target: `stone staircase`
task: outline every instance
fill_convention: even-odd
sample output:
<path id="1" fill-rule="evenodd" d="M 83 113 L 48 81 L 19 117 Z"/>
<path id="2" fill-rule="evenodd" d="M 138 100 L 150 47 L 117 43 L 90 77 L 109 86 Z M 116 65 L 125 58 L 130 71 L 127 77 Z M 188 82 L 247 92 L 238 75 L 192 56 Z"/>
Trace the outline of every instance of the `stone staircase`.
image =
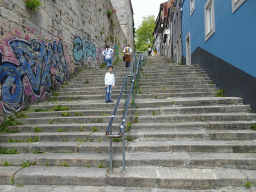
<path id="1" fill-rule="evenodd" d="M 127 173 L 121 173 L 122 155 L 122 142 L 113 142 L 113 161 L 114 173 L 108 172 L 109 164 L 109 140 L 104 135 L 114 108 L 115 103 L 105 103 L 104 76 L 106 69 L 94 70 L 84 70 L 61 89 L 55 101 L 40 103 L 31 106 L 26 112 L 27 118 L 19 119 L 25 124 L 17 126 L 19 133 L 5 134 L 0 135 L 0 147 L 9 149 L 16 148 L 20 154 L 0 155 L 0 165 L 6 161 L 12 166 L 0 166 L 0 190 L 7 191 L 126 191 L 152 191 L 156 192 L 169 191 L 205 191 L 209 192 L 236 191 L 256 191 L 255 186 L 248 189 L 244 185 L 256 185 L 256 132 L 249 127 L 256 122 L 256 115 L 250 112 L 250 105 L 243 105 L 243 99 L 235 97 L 214 97 L 217 90 L 216 85 L 211 83 L 210 79 L 197 65 L 185 66 L 172 63 L 164 57 L 148 57 L 146 65 L 143 69 L 141 78 L 139 93 L 135 98 L 136 110 L 129 109 L 128 116 L 126 122 L 133 122 L 135 111 L 138 117 L 138 122 L 132 124 L 130 131 L 124 134 L 134 136 L 134 141 L 126 141 L 126 167 Z M 129 72 L 122 62 L 113 68 L 116 79 L 116 85 L 111 97 L 116 101 L 124 79 Z M 118 133 L 124 110 L 124 94 L 113 125 L 113 131 Z M 54 107 L 59 105 L 70 108 L 65 111 L 53 111 Z M 17 142 L 26 140 L 29 138 L 37 142 Z M 35 134 L 35 127 L 43 131 Z M 32 112 L 36 110 L 48 110 L 43 112 Z M 10 138 L 16 142 L 10 142 Z"/>

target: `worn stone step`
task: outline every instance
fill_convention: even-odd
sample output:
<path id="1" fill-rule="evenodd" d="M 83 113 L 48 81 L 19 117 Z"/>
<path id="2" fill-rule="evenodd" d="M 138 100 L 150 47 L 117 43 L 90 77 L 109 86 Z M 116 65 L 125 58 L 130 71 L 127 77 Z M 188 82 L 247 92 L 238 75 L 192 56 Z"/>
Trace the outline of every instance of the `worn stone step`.
<path id="1" fill-rule="evenodd" d="M 205 92 L 216 93 L 218 90 L 218 88 L 182 88 L 175 88 L 171 89 L 164 87 L 156 87 L 155 89 L 151 89 L 151 93 L 177 93 L 192 92 Z M 73 89 L 71 90 L 61 91 L 60 90 L 59 95 L 63 96 L 64 95 L 92 95 L 105 94 L 105 89 L 91 90 L 93 89 L 87 90 L 81 90 L 75 91 L 75 89 Z M 114 89 L 112 89 L 112 94 L 120 94 L 120 90 Z M 125 89 L 123 92 L 124 95 L 125 91 Z M 149 92 L 149 90 L 146 91 Z M 128 94 L 128 89 L 127 92 Z M 142 89 L 141 90 L 142 92 Z"/>
<path id="2" fill-rule="evenodd" d="M 125 153 L 126 160 L 125 161 L 125 165 L 128 167 L 159 166 L 164 167 L 197 168 L 221 168 L 244 169 L 255 170 L 256 168 L 255 162 L 256 156 L 252 153 L 211 153 L 189 152 L 190 153 L 182 152 L 168 152 L 142 153 L 135 152 L 131 153 Z M 0 164 L 3 164 L 6 160 L 10 166 L 19 166 L 23 164 L 23 162 L 30 162 L 35 164 L 33 165 L 42 166 L 61 166 L 64 162 L 71 167 L 78 166 L 82 167 L 89 166 L 89 168 L 97 168 L 100 164 L 105 167 L 109 167 L 109 153 L 72 153 L 72 155 L 69 153 L 50 153 L 46 153 L 36 154 L 26 154 L 4 155 L 0 156 Z M 122 154 L 113 154 L 113 167 L 116 168 L 122 167 Z"/>
<path id="3" fill-rule="evenodd" d="M 184 151 L 189 152 L 204 152 L 227 153 L 256 153 L 256 145 L 255 141 L 251 140 L 203 140 L 201 139 L 197 140 L 193 140 L 179 139 L 181 140 L 159 141 L 125 141 L 125 151 L 128 152 L 180 152 Z M 103 153 L 109 153 L 109 142 L 105 141 L 99 142 L 94 141 L 92 142 L 51 142 L 46 142 L 19 143 L 0 143 L 0 146 L 5 147 L 9 150 L 10 149 L 16 148 L 19 153 L 32 153 L 36 151 L 46 152 L 63 153 L 73 152 L 86 153 L 96 153 L 100 151 Z M 122 142 L 113 142 L 113 153 L 122 153 Z"/>
<path id="4" fill-rule="evenodd" d="M 175 114 L 169 115 L 171 114 L 165 115 L 153 116 L 138 116 L 138 121 L 141 123 L 148 122 L 152 123 L 159 122 L 170 122 L 168 123 L 175 122 L 202 121 L 243 121 L 250 120 L 248 121 L 255 120 L 256 120 L 256 114 L 248 113 L 201 113 L 199 114 Z"/>
<path id="5" fill-rule="evenodd" d="M 146 130 L 151 130 L 149 131 L 156 130 L 154 131 L 161 130 L 168 130 L 172 129 L 176 130 L 191 129 L 201 129 L 201 128 L 213 130 L 235 130 L 239 129 L 240 130 L 244 129 L 248 129 L 252 126 L 251 125 L 256 123 L 256 121 L 209 121 L 205 122 L 183 122 L 163 123 L 153 123 L 155 124 L 149 123 L 136 123 L 132 124 L 132 130 L 139 130 L 137 131 Z"/>
<path id="6" fill-rule="evenodd" d="M 214 92 L 194 92 L 176 93 L 161 93 L 143 94 L 143 91 L 141 94 L 137 94 L 136 97 L 136 98 L 141 99 L 160 98 L 175 97 L 214 97 L 216 93 Z M 91 94 L 85 95 L 67 95 L 57 96 L 58 100 L 67 100 L 65 101 L 74 100 L 93 100 L 91 99 L 105 100 L 105 94 L 101 93 L 103 94 L 89 95 Z M 115 99 L 117 100 L 119 96 L 119 94 L 115 92 L 116 93 L 111 94 L 111 99 Z M 121 99 L 125 99 L 125 92 L 124 92 L 121 97 Z M 129 92 L 128 90 L 127 95 L 128 97 Z"/>
<path id="7" fill-rule="evenodd" d="M 51 124 L 68 123 L 82 123 L 80 124 L 89 123 L 108 123 L 110 120 L 110 116 L 71 116 L 68 116 L 64 117 L 52 117 L 34 118 L 30 118 L 18 119 L 25 124 Z M 115 121 L 117 122 L 121 122 L 123 118 L 123 114 L 121 117 L 121 115 L 119 116 L 115 116 Z M 130 121 L 134 118 L 129 116 L 125 119 L 128 121 Z"/>
<path id="8" fill-rule="evenodd" d="M 184 151 L 189 152 L 207 152 L 230 153 L 255 153 L 256 149 L 256 143 L 251 140 L 228 140 L 230 141 L 222 140 L 189 140 L 181 139 L 177 141 L 173 140 L 169 141 L 153 141 L 155 142 L 147 141 L 142 141 L 126 142 L 125 146 L 125 150 L 128 152 L 171 152 L 169 151 L 176 152 L 180 152 Z M 81 144 L 80 143 L 78 150 L 83 153 L 102 151 L 103 152 L 109 152 L 109 147 L 108 142 L 86 142 Z M 122 143 L 114 142 L 113 145 L 113 152 L 118 153 L 122 153 Z"/>
<path id="9" fill-rule="evenodd" d="M 27 125 L 23 125 L 11 126 L 15 131 L 17 127 L 17 129 L 18 131 L 23 132 L 34 132 L 34 128 L 36 127 L 41 129 L 43 133 L 44 132 L 55 132 L 59 130 L 59 128 L 63 129 L 65 133 L 66 132 L 71 132 L 80 131 L 80 129 L 86 131 L 92 131 L 93 129 L 93 127 L 98 127 L 96 128 L 100 131 L 105 131 L 109 124 L 109 122 L 105 123 L 86 123 L 80 124 L 82 123 L 63 124 L 39 124 Z M 112 128 L 116 130 L 119 128 L 120 128 L 120 123 L 113 123 L 112 126 Z"/>
<path id="10" fill-rule="evenodd" d="M 48 191 L 61 192 L 66 191 L 79 192 L 83 191 L 90 192 L 117 192 L 115 191 L 122 192 L 224 192 L 222 191 L 229 192 L 235 192 L 233 191 L 240 192 L 248 192 L 248 190 L 244 187 L 225 187 L 216 189 L 206 190 L 189 190 L 163 189 L 147 187 L 123 187 L 103 186 L 86 186 L 64 185 L 60 185 L 62 186 L 54 185 L 22 185 L 22 187 L 18 185 L 19 186 L 13 185 L 15 186 L 7 185 L 0 185 L 0 190 L 4 191 L 17 192 L 32 191 L 43 192 Z M 256 187 L 250 187 L 251 191 L 256 191 Z"/>
<path id="11" fill-rule="evenodd" d="M 185 98 L 171 97 L 173 98 L 159 99 L 136 99 L 135 101 L 137 108 L 144 108 L 148 107 L 151 108 L 160 107 L 193 106 L 205 106 L 226 105 L 240 105 L 244 102 L 242 98 L 234 97 L 207 97 L 195 98 L 193 97 L 189 98 Z M 89 100 L 91 101 L 66 102 L 50 102 L 40 103 L 37 105 L 32 105 L 29 107 L 33 109 L 37 108 L 48 109 L 53 109 L 55 105 L 60 105 L 60 104 L 64 107 L 69 107 L 69 109 L 76 110 L 81 110 L 88 109 L 86 110 L 96 109 L 94 110 L 103 109 L 103 110 L 110 109 L 114 109 L 115 103 L 105 103 L 104 100 L 100 101 L 101 100 Z M 120 100 L 120 106 L 124 106 L 124 100 Z"/>
<path id="12" fill-rule="evenodd" d="M 241 187 L 249 180 L 255 185 L 255 170 L 224 169 L 201 169 L 179 168 L 144 167 L 138 168 L 139 167 L 129 168 L 129 172 L 122 174 L 120 168 L 114 169 L 114 173 L 106 172 L 107 168 L 96 169 L 98 168 L 74 167 L 47 167 L 33 166 L 22 169 L 14 175 L 14 181 L 16 185 L 76 185 L 99 186 L 107 186 L 105 185 L 128 187 L 152 187 L 174 189 L 211 189 L 219 187 L 237 186 Z"/>
<path id="13" fill-rule="evenodd" d="M 215 106 L 200 106 L 182 107 L 178 106 L 172 107 L 150 108 L 146 108 L 128 109 L 128 114 L 134 114 L 136 110 L 140 115 L 156 115 L 165 114 L 182 113 L 180 114 L 189 113 L 219 113 L 219 112 L 223 113 L 228 112 L 226 113 L 235 112 L 249 112 L 250 108 L 250 105 L 232 105 L 228 106 L 219 105 Z M 105 110 L 69 110 L 65 112 L 69 112 L 69 116 L 108 116 L 112 115 L 113 111 L 113 109 L 109 109 Z M 33 118 L 59 116 L 63 116 L 63 111 L 51 111 L 47 112 L 43 112 L 25 113 L 28 117 Z M 124 109 L 117 109 L 116 114 L 117 115 L 123 115 Z"/>

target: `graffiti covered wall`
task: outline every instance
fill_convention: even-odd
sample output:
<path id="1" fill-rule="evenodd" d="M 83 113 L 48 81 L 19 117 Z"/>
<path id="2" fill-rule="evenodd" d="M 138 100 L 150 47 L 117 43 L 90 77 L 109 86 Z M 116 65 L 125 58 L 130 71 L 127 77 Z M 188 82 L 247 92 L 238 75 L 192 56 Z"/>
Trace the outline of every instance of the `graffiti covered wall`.
<path id="1" fill-rule="evenodd" d="M 42 5 L 35 13 L 26 9 L 24 1 L 16 0 L 0 0 L 0 102 L 0 113 L 4 112 L 9 113 L 16 112 L 34 102 L 43 100 L 52 95 L 52 91 L 63 85 L 64 81 L 68 80 L 71 75 L 81 67 L 88 66 L 98 68 L 100 64 L 104 62 L 101 52 L 103 51 L 106 44 L 110 45 L 115 51 L 115 57 L 119 57 L 119 52 L 125 41 L 124 36 L 116 16 L 108 17 L 107 12 L 112 6 L 110 0 L 82 1 L 72 0 L 68 1 L 60 0 L 51 1 L 41 0 Z"/>

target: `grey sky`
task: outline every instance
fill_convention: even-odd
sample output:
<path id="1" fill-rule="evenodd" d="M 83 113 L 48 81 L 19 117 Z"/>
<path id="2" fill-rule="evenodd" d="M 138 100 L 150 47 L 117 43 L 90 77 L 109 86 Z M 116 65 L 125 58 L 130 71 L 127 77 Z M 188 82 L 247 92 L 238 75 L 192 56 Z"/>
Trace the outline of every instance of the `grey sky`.
<path id="1" fill-rule="evenodd" d="M 132 2 L 133 9 L 134 13 L 134 17 L 135 27 L 137 29 L 141 22 L 143 16 L 154 15 L 156 18 L 159 12 L 159 8 L 161 3 L 168 1 L 166 0 L 131 0 Z"/>

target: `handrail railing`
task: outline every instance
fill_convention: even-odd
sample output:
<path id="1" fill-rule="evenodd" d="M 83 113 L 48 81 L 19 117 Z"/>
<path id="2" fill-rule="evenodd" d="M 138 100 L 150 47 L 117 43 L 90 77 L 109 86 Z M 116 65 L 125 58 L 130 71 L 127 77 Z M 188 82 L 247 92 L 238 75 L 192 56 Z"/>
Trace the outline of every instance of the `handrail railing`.
<path id="1" fill-rule="evenodd" d="M 111 117 L 109 125 L 105 135 L 108 138 L 110 138 L 110 172 L 113 172 L 112 159 L 113 154 L 112 153 L 112 138 L 118 138 L 122 137 L 122 144 L 123 144 L 122 148 L 123 159 L 122 163 L 123 167 L 122 171 L 123 173 L 126 172 L 125 169 L 125 133 L 124 128 L 130 99 L 132 92 L 134 96 L 134 89 L 133 91 L 134 86 L 135 78 L 137 78 L 137 74 L 139 70 L 141 62 L 140 60 L 141 58 L 141 53 L 139 54 L 136 68 L 136 72 L 134 75 L 134 66 L 137 56 L 136 52 L 134 58 L 131 68 L 130 73 L 130 74 L 126 76 L 121 90 L 115 107 L 113 114 Z M 112 125 L 115 115 L 118 106 L 121 98 L 124 87 L 126 88 L 127 82 L 128 77 L 133 77 L 131 83 L 130 92 L 129 90 L 129 95 L 126 102 L 125 103 L 125 110 L 121 125 L 120 126 L 120 133 L 118 134 L 112 134 Z M 133 99 L 134 101 L 134 97 L 133 95 Z"/>

